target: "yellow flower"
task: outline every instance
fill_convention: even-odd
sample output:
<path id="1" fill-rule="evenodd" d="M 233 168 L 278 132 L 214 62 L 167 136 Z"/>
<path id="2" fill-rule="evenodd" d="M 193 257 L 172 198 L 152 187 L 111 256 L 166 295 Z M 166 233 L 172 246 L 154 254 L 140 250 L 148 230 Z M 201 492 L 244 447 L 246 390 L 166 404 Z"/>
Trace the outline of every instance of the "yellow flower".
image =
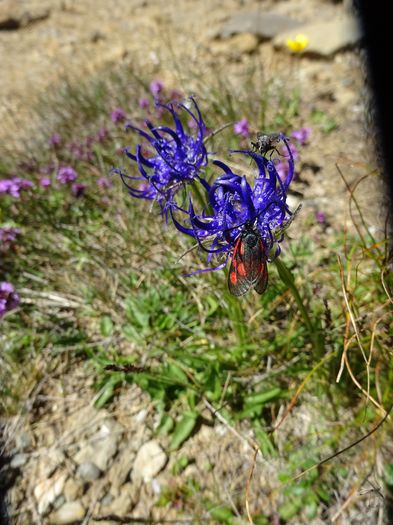
<path id="1" fill-rule="evenodd" d="M 309 39 L 306 35 L 302 34 L 298 34 L 294 39 L 288 39 L 286 45 L 287 43 L 287 46 L 290 50 L 291 51 L 295 53 L 299 53 L 303 51 L 308 45 L 309 43 Z"/>

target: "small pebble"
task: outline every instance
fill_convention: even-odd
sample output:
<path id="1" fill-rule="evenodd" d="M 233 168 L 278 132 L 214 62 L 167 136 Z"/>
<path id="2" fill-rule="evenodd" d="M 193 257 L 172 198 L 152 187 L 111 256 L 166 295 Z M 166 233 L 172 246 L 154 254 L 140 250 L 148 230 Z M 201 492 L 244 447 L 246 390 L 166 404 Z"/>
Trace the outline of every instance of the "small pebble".
<path id="1" fill-rule="evenodd" d="M 99 478 L 101 473 L 100 469 L 93 463 L 87 462 L 89 463 L 83 463 L 78 467 L 77 472 L 78 477 L 79 477 L 85 481 L 93 481 Z"/>
<path id="2" fill-rule="evenodd" d="M 73 502 L 68 502 L 58 509 L 55 513 L 51 515 L 50 520 L 51 525 L 68 525 L 76 523 L 80 523 L 83 519 L 85 515 L 85 509 L 79 501 Z"/>
<path id="3" fill-rule="evenodd" d="M 12 459 L 10 464 L 12 468 L 16 469 L 26 464 L 28 457 L 28 455 L 27 454 L 19 453 L 20 454 L 16 454 Z"/>

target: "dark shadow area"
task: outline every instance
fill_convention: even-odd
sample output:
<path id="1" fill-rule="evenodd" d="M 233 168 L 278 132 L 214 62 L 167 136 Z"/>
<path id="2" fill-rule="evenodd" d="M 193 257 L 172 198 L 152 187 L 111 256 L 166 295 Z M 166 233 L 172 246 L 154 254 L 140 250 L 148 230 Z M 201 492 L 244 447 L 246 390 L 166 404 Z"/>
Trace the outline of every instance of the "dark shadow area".
<path id="1" fill-rule="evenodd" d="M 373 2 L 360 0 L 355 2 L 364 34 L 364 43 L 367 55 L 367 62 L 376 113 L 376 123 L 379 133 L 379 140 L 383 158 L 383 170 L 390 192 L 390 202 L 393 202 L 393 149 L 392 145 L 393 99 L 393 76 L 389 73 L 387 62 L 391 56 L 392 47 L 391 28 L 391 22 L 393 14 L 393 4 L 387 1 L 378 3 L 378 8 Z"/>
<path id="2" fill-rule="evenodd" d="M 18 474 L 17 470 L 11 469 L 10 464 L 10 458 L 3 453 L 0 457 L 0 525 L 9 525 L 10 521 L 7 509 L 6 499 L 6 495 L 9 488 L 13 485 Z M 0 441 L 0 451 L 3 444 Z"/>

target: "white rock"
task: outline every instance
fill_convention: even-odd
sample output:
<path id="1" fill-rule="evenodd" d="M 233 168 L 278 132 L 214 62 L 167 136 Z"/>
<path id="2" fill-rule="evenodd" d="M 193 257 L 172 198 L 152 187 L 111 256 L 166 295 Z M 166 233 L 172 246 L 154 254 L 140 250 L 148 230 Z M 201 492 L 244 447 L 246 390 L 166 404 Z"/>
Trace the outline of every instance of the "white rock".
<path id="1" fill-rule="evenodd" d="M 34 489 L 34 495 L 37 501 L 37 509 L 39 514 L 41 515 L 46 513 L 50 506 L 58 496 L 62 493 L 65 482 L 67 478 L 67 473 L 56 473 L 52 478 L 46 479 L 37 484 Z"/>
<path id="2" fill-rule="evenodd" d="M 16 454 L 12 459 L 10 464 L 12 468 L 16 469 L 26 464 L 26 463 L 28 459 L 28 454 L 20 453 L 18 454 Z"/>
<path id="3" fill-rule="evenodd" d="M 87 481 L 93 481 L 99 478 L 101 473 L 99 469 L 94 463 L 88 462 L 89 463 L 84 463 L 80 464 L 77 470 L 77 474 L 82 480 Z"/>
<path id="4" fill-rule="evenodd" d="M 153 440 L 145 443 L 139 450 L 136 456 L 132 472 L 132 479 L 135 481 L 142 478 L 145 482 L 150 482 L 164 467 L 167 461 L 167 456 L 157 441 Z"/>
<path id="5" fill-rule="evenodd" d="M 92 463 L 103 472 L 105 472 L 108 466 L 109 461 L 116 453 L 118 440 L 120 436 L 120 432 L 112 432 L 110 427 L 105 423 L 95 435 L 86 443 L 82 446 L 78 453 L 74 456 L 74 460 L 80 465 L 84 463 Z"/>
<path id="6" fill-rule="evenodd" d="M 146 417 L 148 412 L 146 409 L 142 409 L 136 414 L 134 418 L 137 423 L 140 423 L 144 421 Z"/>
<path id="7" fill-rule="evenodd" d="M 67 525 L 75 523 L 80 523 L 83 519 L 85 515 L 85 509 L 79 501 L 75 501 L 73 502 L 68 502 L 63 505 L 59 508 L 57 512 L 50 516 L 50 523 L 54 525 Z"/>

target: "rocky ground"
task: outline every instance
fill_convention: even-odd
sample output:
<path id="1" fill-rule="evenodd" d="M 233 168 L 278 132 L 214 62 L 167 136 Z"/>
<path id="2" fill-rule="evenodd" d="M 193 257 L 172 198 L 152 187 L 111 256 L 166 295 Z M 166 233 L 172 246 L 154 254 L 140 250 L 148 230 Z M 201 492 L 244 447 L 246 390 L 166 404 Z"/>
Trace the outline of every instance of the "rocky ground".
<path id="1" fill-rule="evenodd" d="M 320 0 L 273 1 L 215 0 L 204 1 L 120 0 L 113 2 L 102 0 L 0 0 L 0 53 L 3 73 L 0 78 L 0 140 L 15 144 L 34 130 L 34 105 L 38 97 L 55 90 L 64 77 L 74 79 L 105 72 L 110 65 L 137 63 L 146 68 L 147 75 L 156 75 L 175 86 L 179 79 L 170 64 L 198 64 L 198 72 L 205 70 L 205 84 L 213 74 L 232 75 L 240 81 L 242 69 L 258 62 L 298 81 L 302 87 L 303 110 L 307 113 L 316 105 L 334 117 L 338 126 L 332 134 L 315 131 L 311 145 L 302 159 L 303 164 L 298 188 L 303 200 L 312 210 L 324 210 L 329 221 L 342 221 L 347 213 L 347 195 L 334 163 L 340 160 L 350 181 L 369 170 L 373 152 L 365 128 L 366 94 L 361 56 L 353 46 L 359 39 L 358 31 L 349 24 L 350 5 Z M 168 454 L 165 440 L 152 437 L 156 420 L 148 398 L 135 387 L 122 392 L 116 402 L 107 409 L 98 411 L 93 408 L 94 400 L 86 370 L 74 368 L 64 376 L 61 369 L 43 379 L 28 395 L 19 415 L 5 425 L 5 455 L 11 460 L 2 471 L 3 483 L 9 487 L 7 499 L 11 523 L 26 524 L 115 523 L 110 517 L 131 515 L 138 518 L 161 520 L 178 518 L 177 510 L 152 509 L 164 485 L 177 488 L 176 464 L 182 456 L 195 458 L 181 473 L 182 482 L 193 477 L 204 479 L 212 500 L 220 498 L 231 505 L 231 495 L 244 489 L 253 455 L 246 439 L 247 429 L 241 429 L 237 435 L 221 421 L 215 421 L 211 411 L 206 406 L 206 423 L 178 454 Z M 337 524 L 375 523 L 379 512 L 378 502 L 364 507 L 361 516 L 352 505 L 344 512 L 340 512 L 343 500 L 338 499 L 336 507 L 329 512 Z M 291 57 L 285 47 L 287 32 L 304 32 L 310 36 L 310 45 L 303 57 Z M 380 185 L 373 182 L 361 196 L 366 204 L 379 195 Z M 369 209 L 376 231 L 380 226 L 380 218 Z M 266 469 L 257 470 L 257 475 L 266 477 Z M 317 518 L 312 524 L 331 523 Z M 274 14 L 276 18 L 264 18 L 265 13 Z M 256 496 L 255 505 L 263 504 Z"/>

